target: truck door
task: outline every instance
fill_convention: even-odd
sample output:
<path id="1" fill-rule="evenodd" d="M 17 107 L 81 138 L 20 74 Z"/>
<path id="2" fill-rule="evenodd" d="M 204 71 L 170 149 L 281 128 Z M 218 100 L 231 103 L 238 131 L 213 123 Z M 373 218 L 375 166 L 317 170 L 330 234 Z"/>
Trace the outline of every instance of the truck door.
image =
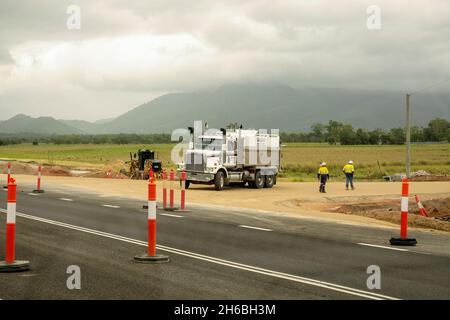
<path id="1" fill-rule="evenodd" d="M 226 146 L 226 150 L 225 165 L 235 166 L 236 164 L 236 156 L 237 148 L 236 139 L 232 139 L 234 138 L 230 139 L 227 139 Z"/>

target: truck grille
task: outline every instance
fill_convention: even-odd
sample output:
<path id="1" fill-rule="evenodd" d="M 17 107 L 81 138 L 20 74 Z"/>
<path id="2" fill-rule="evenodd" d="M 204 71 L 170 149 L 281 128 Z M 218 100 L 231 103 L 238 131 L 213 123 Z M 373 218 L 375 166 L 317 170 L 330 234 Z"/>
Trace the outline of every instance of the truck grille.
<path id="1" fill-rule="evenodd" d="M 204 172 L 206 168 L 205 167 L 205 163 L 204 159 L 203 154 L 199 153 L 189 153 L 191 154 L 186 154 L 186 159 L 185 164 L 186 170 L 191 171 Z"/>

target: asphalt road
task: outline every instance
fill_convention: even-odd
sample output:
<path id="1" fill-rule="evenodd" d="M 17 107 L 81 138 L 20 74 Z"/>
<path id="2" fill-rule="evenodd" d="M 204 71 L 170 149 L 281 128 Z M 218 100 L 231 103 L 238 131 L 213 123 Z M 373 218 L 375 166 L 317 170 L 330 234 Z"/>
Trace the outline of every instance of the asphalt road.
<path id="1" fill-rule="evenodd" d="M 194 207 L 191 212 L 168 212 L 158 209 L 157 224 L 158 253 L 170 255 L 171 263 L 162 265 L 141 265 L 133 262 L 133 255 L 145 252 L 146 230 L 146 211 L 141 209 L 144 203 L 121 198 L 107 198 L 58 190 L 36 195 L 29 194 L 32 188 L 19 188 L 17 203 L 17 259 L 30 259 L 32 268 L 29 272 L 14 274 L 0 274 L 0 299 L 7 299 L 193 299 L 450 299 L 450 238 L 445 235 L 416 232 L 410 234 L 418 239 L 419 245 L 402 252 L 387 244 L 390 237 L 397 234 L 397 230 L 354 226 L 291 218 L 268 214 L 203 207 Z M 68 290 L 66 268 L 70 265 L 79 265 L 82 275 L 82 290 Z M 366 283 L 368 276 L 367 267 L 371 265 L 378 265 L 381 271 L 381 289 L 368 289 Z M 0 216 L 0 259 L 4 258 L 5 214 Z M 0 191 L 0 208 L 5 208 L 6 192 Z"/>

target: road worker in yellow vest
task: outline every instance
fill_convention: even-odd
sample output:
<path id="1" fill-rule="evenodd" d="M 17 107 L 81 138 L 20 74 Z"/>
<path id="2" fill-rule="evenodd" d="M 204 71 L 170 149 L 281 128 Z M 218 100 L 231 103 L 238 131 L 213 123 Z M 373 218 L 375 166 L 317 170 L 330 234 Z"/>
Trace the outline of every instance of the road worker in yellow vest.
<path id="1" fill-rule="evenodd" d="M 354 190 L 353 179 L 355 169 L 354 168 L 353 161 L 351 160 L 343 167 L 343 171 L 346 177 L 346 190 L 348 190 L 350 185 L 352 190 Z"/>
<path id="2" fill-rule="evenodd" d="M 324 193 L 326 193 L 325 189 L 326 183 L 329 178 L 329 173 L 325 162 L 322 162 L 318 170 L 318 176 L 317 174 L 318 179 L 320 182 L 319 192 Z"/>

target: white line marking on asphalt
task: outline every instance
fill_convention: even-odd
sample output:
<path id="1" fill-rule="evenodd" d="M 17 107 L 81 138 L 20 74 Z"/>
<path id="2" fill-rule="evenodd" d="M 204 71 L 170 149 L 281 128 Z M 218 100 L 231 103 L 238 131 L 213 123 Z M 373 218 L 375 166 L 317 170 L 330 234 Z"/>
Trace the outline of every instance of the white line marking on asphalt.
<path id="1" fill-rule="evenodd" d="M 161 245 L 157 245 L 156 248 L 160 250 L 172 253 L 229 267 L 265 275 L 277 278 L 288 280 L 299 283 L 306 284 L 352 295 L 369 299 L 378 300 L 400 300 L 397 298 L 357 289 L 318 280 L 284 273 L 230 261 L 174 248 Z M 147 242 L 95 230 L 47 219 L 17 212 L 17 216 L 24 218 L 58 226 L 104 237 L 118 240 L 146 247 L 147 246 Z M 0 211 L 6 213 L 6 210 L 0 208 Z"/>
<path id="2" fill-rule="evenodd" d="M 163 213 L 159 213 L 159 215 L 168 216 L 170 217 L 183 218 L 183 216 L 172 214 Z"/>
<path id="3" fill-rule="evenodd" d="M 104 204 L 101 206 L 111 208 L 117 208 L 115 209 L 120 208 L 120 206 L 112 205 Z"/>
<path id="4" fill-rule="evenodd" d="M 65 201 L 69 201 L 70 202 L 75 201 L 73 199 L 65 198 L 60 198 L 60 200 Z"/>
<path id="5" fill-rule="evenodd" d="M 400 251 L 405 251 L 410 252 L 410 250 L 398 248 L 391 247 L 379 245 L 376 245 L 364 243 L 356 243 L 359 245 L 373 247 L 386 249 Z"/>
<path id="6" fill-rule="evenodd" d="M 257 227 L 245 225 L 240 225 L 237 227 L 252 229 L 264 231 L 270 232 L 274 230 L 270 229 L 269 229 Z"/>
<path id="7" fill-rule="evenodd" d="M 37 196 L 40 194 L 32 193 L 28 193 L 28 195 Z"/>

